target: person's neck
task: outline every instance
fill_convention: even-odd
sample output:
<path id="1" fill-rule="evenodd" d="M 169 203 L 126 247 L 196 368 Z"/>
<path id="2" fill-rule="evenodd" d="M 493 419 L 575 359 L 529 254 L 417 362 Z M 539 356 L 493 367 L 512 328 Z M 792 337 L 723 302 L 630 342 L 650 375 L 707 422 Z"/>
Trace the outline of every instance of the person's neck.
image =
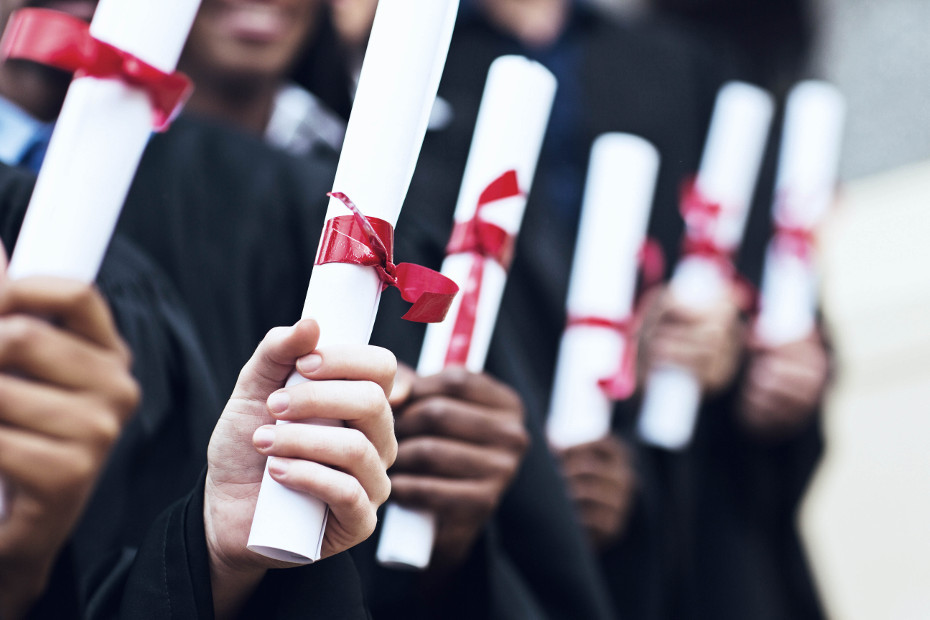
<path id="1" fill-rule="evenodd" d="M 199 82 L 192 96 L 185 109 L 199 115 L 221 120 L 258 135 L 264 134 L 270 118 L 279 84 L 270 81 L 259 86 L 253 85 L 213 82 Z"/>
<path id="2" fill-rule="evenodd" d="M 562 33 L 567 23 L 571 4 L 570 0 L 483 0 L 484 10 L 493 22 L 510 33 L 528 47 L 533 48 L 547 47 L 556 41 Z"/>
<path id="3" fill-rule="evenodd" d="M 35 118 L 44 122 L 53 122 L 60 113 L 71 79 L 69 74 L 24 61 L 13 61 L 0 63 L 0 95 L 18 106 Z"/>

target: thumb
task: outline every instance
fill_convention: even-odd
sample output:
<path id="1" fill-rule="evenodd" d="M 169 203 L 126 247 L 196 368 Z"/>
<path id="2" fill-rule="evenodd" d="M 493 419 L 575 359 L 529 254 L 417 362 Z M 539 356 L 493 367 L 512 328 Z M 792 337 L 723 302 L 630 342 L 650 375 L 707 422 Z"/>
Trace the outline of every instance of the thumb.
<path id="1" fill-rule="evenodd" d="M 240 373 L 233 394 L 233 398 L 253 399 L 264 400 L 273 392 L 283 387 L 289 376 L 294 372 L 297 359 L 314 351 L 319 339 L 319 326 L 314 319 L 303 319 L 291 327 L 280 327 L 270 330 Z"/>

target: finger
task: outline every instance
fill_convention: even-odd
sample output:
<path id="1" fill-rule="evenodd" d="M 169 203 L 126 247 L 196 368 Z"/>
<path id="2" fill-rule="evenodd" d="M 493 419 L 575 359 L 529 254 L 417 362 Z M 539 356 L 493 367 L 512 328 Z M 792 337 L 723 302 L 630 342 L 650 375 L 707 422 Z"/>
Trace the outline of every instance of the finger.
<path id="1" fill-rule="evenodd" d="M 619 510 L 627 504 L 633 487 L 626 483 L 619 484 L 615 481 L 609 480 L 596 476 L 583 476 L 572 479 L 569 486 L 572 498 L 577 502 L 587 503 L 593 505 L 601 505 L 614 510 Z"/>
<path id="2" fill-rule="evenodd" d="M 580 520 L 583 527 L 597 546 L 615 539 L 621 532 L 625 510 L 617 510 L 600 505 L 594 505 L 586 503 L 577 505 Z"/>
<path id="3" fill-rule="evenodd" d="M 481 445 L 493 445 L 505 447 L 515 451 L 524 452 L 528 445 L 529 439 L 520 413 L 493 409 L 448 397 L 437 396 L 414 401 L 410 406 L 406 407 L 395 423 L 395 431 L 399 439 L 420 436 L 438 436 Z"/>
<path id="4" fill-rule="evenodd" d="M 652 366 L 663 364 L 675 365 L 690 368 L 695 368 L 700 366 L 702 360 L 707 356 L 703 348 L 690 341 L 663 337 L 655 339 L 649 346 L 649 359 Z"/>
<path id="5" fill-rule="evenodd" d="M 323 381 L 310 381 L 290 386 L 274 393 L 267 399 L 268 409 L 275 418 L 293 422 L 314 419 L 336 420 L 362 432 L 375 447 L 386 463 L 391 463 L 396 453 L 396 440 L 394 436 L 392 412 L 381 385 L 368 381 L 327 380 Z"/>
<path id="6" fill-rule="evenodd" d="M 772 360 L 766 360 L 770 363 L 754 365 L 751 371 L 749 379 L 749 387 L 752 392 L 764 393 L 777 400 L 793 403 L 802 408 L 815 408 L 819 400 L 824 384 L 824 375 L 819 375 L 808 368 L 790 364 L 780 364 Z"/>
<path id="7" fill-rule="evenodd" d="M 253 445 L 265 456 L 287 458 L 293 460 L 310 461 L 341 470 L 356 478 L 366 490 L 378 490 L 380 483 L 384 480 L 386 468 L 375 448 L 360 431 L 348 428 L 296 423 L 273 426 L 263 426 L 253 434 Z M 374 498 L 379 503 L 386 501 L 386 496 Z"/>
<path id="8" fill-rule="evenodd" d="M 47 437 L 11 428 L 0 428 L 0 477 L 22 491 L 42 499 L 59 498 L 64 494 L 84 491 L 93 481 L 94 477 L 99 471 L 99 467 L 103 454 L 81 448 L 80 444 L 53 440 Z"/>
<path id="9" fill-rule="evenodd" d="M 500 497 L 490 489 L 489 485 L 473 480 L 459 480 L 402 474 L 391 474 L 392 489 L 391 494 L 392 500 L 403 506 L 433 511 L 442 515 L 463 520 L 487 516 L 493 512 Z"/>
<path id="10" fill-rule="evenodd" d="M 398 369 L 393 388 L 389 396 L 389 402 L 392 408 L 396 410 L 406 404 L 411 396 L 414 382 L 416 378 L 416 374 L 414 370 L 408 366 L 403 364 L 398 364 Z"/>
<path id="11" fill-rule="evenodd" d="M 419 437 L 402 441 L 399 445 L 397 458 L 392 471 L 400 473 L 412 473 L 431 476 L 460 479 L 486 478 L 514 472 L 518 460 L 512 454 L 502 451 L 446 439 L 430 437 Z"/>
<path id="12" fill-rule="evenodd" d="M 522 410 L 522 402 L 516 392 L 503 383 L 494 379 L 486 374 L 472 373 L 461 367 L 450 367 L 435 375 L 421 377 L 414 383 L 411 398 L 417 399 L 435 396 L 447 396 L 491 407 Z"/>
<path id="13" fill-rule="evenodd" d="M 128 358 L 128 349 L 120 337 L 108 305 L 96 288 L 91 285 L 68 279 L 48 277 L 31 277 L 7 283 L 0 298 L 0 314 L 20 313 L 44 317 L 70 331 L 102 347 L 119 352 Z"/>
<path id="14" fill-rule="evenodd" d="M 240 373 L 232 398 L 248 400 L 266 400 L 269 394 L 282 387 L 294 370 L 297 359 L 312 352 L 316 346 L 319 338 L 319 326 L 313 319 L 304 319 L 290 327 L 278 327 L 269 331 Z"/>
<path id="15" fill-rule="evenodd" d="M 124 408 L 111 408 L 104 405 L 97 399 L 77 395 L 24 379 L 0 374 L 0 423 L 27 432 L 61 440 L 87 440 L 99 445 L 109 445 L 115 441 L 121 431 L 121 422 L 128 418 L 134 384 L 131 380 L 125 396 L 111 396 L 107 399 L 124 403 Z"/>
<path id="16" fill-rule="evenodd" d="M 0 318 L 0 368 L 65 388 L 79 390 L 97 390 L 100 386 L 109 384 L 112 378 L 126 374 L 125 360 L 100 347 L 90 344 L 83 338 L 57 328 L 42 320 L 24 315 L 13 315 Z M 110 397 L 124 395 L 124 389 L 118 389 L 112 394 L 103 394 Z"/>
<path id="17" fill-rule="evenodd" d="M 377 519 L 375 512 L 377 503 L 369 496 L 369 490 L 363 487 L 359 480 L 348 474 L 315 462 L 280 458 L 271 458 L 268 463 L 268 470 L 271 477 L 281 484 L 293 490 L 314 496 L 327 504 L 331 512 L 330 517 L 351 533 L 357 542 L 373 534 Z M 387 497 L 390 492 L 390 482 L 385 475 L 378 488 L 370 490 L 378 497 Z"/>
<path id="18" fill-rule="evenodd" d="M 334 380 L 357 381 L 370 381 L 380 386 L 385 396 L 391 393 L 397 367 L 396 357 L 386 349 L 366 345 L 326 346 L 298 359 L 296 365 L 297 369 L 304 377 L 315 381 Z"/>
<path id="19" fill-rule="evenodd" d="M 562 468 L 566 478 L 573 479 L 580 477 L 596 477 L 611 481 L 618 485 L 625 482 L 632 474 L 632 467 L 615 459 L 607 461 L 588 455 L 575 455 L 571 458 L 563 461 Z"/>

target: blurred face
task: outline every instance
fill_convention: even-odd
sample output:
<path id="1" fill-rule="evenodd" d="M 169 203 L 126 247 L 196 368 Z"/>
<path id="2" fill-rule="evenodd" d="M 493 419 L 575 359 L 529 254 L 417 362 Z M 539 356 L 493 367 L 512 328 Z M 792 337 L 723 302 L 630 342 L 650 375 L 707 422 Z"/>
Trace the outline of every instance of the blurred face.
<path id="1" fill-rule="evenodd" d="M 213 78 L 228 79 L 255 79 L 276 80 L 284 77 L 312 33 L 317 22 L 320 0 L 203 0 L 182 59 L 183 68 L 191 74 L 195 81 Z"/>
<path id="2" fill-rule="evenodd" d="M 341 40 L 350 47 L 360 47 L 366 43 L 370 32 L 377 6 L 378 0 L 330 0 L 333 24 Z"/>

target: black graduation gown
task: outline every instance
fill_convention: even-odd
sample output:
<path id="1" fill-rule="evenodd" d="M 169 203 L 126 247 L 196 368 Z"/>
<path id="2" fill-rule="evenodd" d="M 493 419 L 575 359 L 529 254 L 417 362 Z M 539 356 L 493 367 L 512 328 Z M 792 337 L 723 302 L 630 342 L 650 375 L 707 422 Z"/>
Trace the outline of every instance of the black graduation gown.
<path id="1" fill-rule="evenodd" d="M 32 613 L 36 617 L 68 617 L 82 615 L 97 617 L 114 613 L 126 574 L 151 523 L 158 514 L 193 488 L 205 463 L 206 445 L 222 403 L 197 341 L 196 335 L 175 293 L 151 262 L 124 240 L 116 238 L 107 252 L 97 283 L 112 309 L 118 328 L 133 352 L 133 373 L 142 388 L 142 403 L 115 445 L 79 524 L 61 555 L 47 594 Z M 32 176 L 4 166 L 0 170 L 0 211 L 3 240 L 9 249 L 14 242 L 32 189 Z M 201 574 L 196 578 L 204 580 L 209 593 L 209 576 Z"/>
<path id="2" fill-rule="evenodd" d="M 335 162 L 313 156 L 298 159 L 273 151 L 260 142 L 223 126 L 198 119 L 180 119 L 168 134 L 154 137 L 145 155 L 120 222 L 120 229 L 147 250 L 178 286 L 201 333 L 211 363 L 220 370 L 221 384 L 231 386 L 240 367 L 269 327 L 292 323 L 299 317 L 325 213 L 326 193 L 330 188 Z M 408 587 L 396 587 L 394 576 L 384 572 L 377 578 L 365 579 L 374 615 L 387 618 L 394 608 L 407 617 L 457 614 L 461 617 L 514 617 L 510 610 L 533 607 L 508 558 L 502 556 L 494 532 L 488 532 L 475 554 L 457 576 L 454 587 L 439 601 L 426 601 L 415 578 L 401 578 Z M 586 570 L 596 582 L 596 571 L 569 557 L 584 545 L 571 518 L 570 508 L 566 502 L 553 511 L 570 524 L 567 540 L 560 532 L 553 533 L 553 548 L 562 548 L 569 558 L 562 569 L 569 579 L 582 581 Z M 545 490 L 561 483 L 537 427 L 534 453 L 520 477 L 532 481 L 544 471 L 536 486 Z M 380 573 L 373 565 L 375 536 L 364 552 L 354 554 L 365 577 Z M 604 617 L 597 606 L 574 606 L 585 617 Z M 402 331 L 400 313 L 393 316 L 387 328 Z M 236 176 L 236 170 L 249 170 L 248 184 Z M 383 299 L 396 298 L 395 292 L 388 290 Z M 580 592 L 592 586 L 580 585 Z"/>
<path id="3" fill-rule="evenodd" d="M 116 444 L 81 521 L 61 555 L 48 589 L 31 614 L 37 618 L 169 618 L 212 617 L 209 570 L 202 521 L 203 479 L 207 441 L 224 402 L 210 363 L 194 323 L 165 275 L 135 247 L 117 235 L 107 252 L 97 283 L 112 308 L 118 328 L 134 354 L 133 373 L 142 387 L 142 404 Z M 287 571 L 271 571 L 250 603 L 265 616 L 287 618 L 311 613 L 328 618 L 368 618 L 355 567 L 346 553 L 315 565 Z M 3 166 L 0 172 L 0 231 L 8 248 L 13 246 L 33 184 L 29 176 Z M 198 197 L 174 186 L 184 178 L 160 175 L 150 168 L 151 175 L 160 177 L 165 194 L 179 199 L 181 205 L 190 205 Z"/>
<path id="4" fill-rule="evenodd" d="M 559 338 L 565 323 L 564 303 L 576 231 L 583 176 L 592 141 L 604 131 L 622 131 L 640 135 L 658 146 L 662 159 L 650 230 L 671 260 L 677 256 L 682 230 L 678 207 L 679 188 L 685 177 L 697 169 L 716 92 L 729 73 L 694 43 L 659 25 L 627 25 L 610 21 L 576 4 L 560 57 L 528 51 L 472 13 L 460 17 L 439 93 L 453 108 L 453 120 L 446 130 L 428 134 L 408 199 L 398 225 L 399 255 L 436 267 L 441 261 L 488 67 L 499 54 L 520 53 L 535 57 L 569 79 L 560 84 L 551 126 L 561 123 L 561 131 L 550 131 L 541 156 L 487 365 L 490 372 L 518 388 L 538 417 L 546 414 Z M 743 547 L 750 536 L 731 535 L 722 514 L 732 514 L 740 494 L 715 474 L 736 464 L 729 445 L 746 445 L 732 422 L 731 401 L 723 398 L 705 404 L 702 419 L 722 419 L 727 431 L 699 428 L 695 449 L 678 456 L 636 445 L 641 489 L 626 537 L 600 557 L 618 615 L 633 618 L 706 617 L 753 618 L 765 608 L 752 590 L 766 591 L 769 601 L 803 600 L 799 607 L 816 608 L 807 573 L 797 561 L 775 567 L 779 581 L 746 570 L 746 565 L 772 564 L 764 554 L 786 555 L 771 540 L 798 550 L 797 536 L 788 524 L 818 450 L 807 447 L 779 451 L 798 473 L 758 492 L 780 513 L 778 528 L 772 531 L 767 521 L 756 521 L 748 528 L 756 541 L 755 557 L 741 557 L 739 562 L 722 562 L 705 548 L 708 540 L 720 539 L 719 552 Z M 534 548 L 522 521 L 499 532 L 505 547 Z M 632 402 L 618 408 L 617 432 L 630 438 L 638 404 Z M 397 330 L 385 330 L 382 343 L 400 353 L 418 342 Z M 540 570 L 531 581 L 542 600 L 558 591 L 560 583 Z M 759 264 L 759 237 L 750 242 L 745 260 Z M 766 461 L 766 454 L 740 448 L 743 460 Z M 724 502 L 708 487 L 728 489 L 735 502 Z M 537 552 L 537 568 L 560 558 Z M 576 195 L 567 197 L 558 192 L 574 183 Z M 753 220 L 765 221 L 767 206 Z M 796 588 L 781 588 L 786 581 L 802 585 Z M 724 585 L 745 582 L 735 589 Z"/>
<path id="5" fill-rule="evenodd" d="M 331 161 L 319 160 L 313 166 L 271 150 L 261 141 L 219 125 L 182 117 L 175 122 L 170 131 L 153 137 L 142 160 L 119 223 L 119 230 L 149 253 L 180 292 L 200 336 L 204 353 L 224 395 L 231 391 L 240 370 L 270 328 L 292 324 L 299 319 L 325 209 L 327 192 L 334 168 Z M 335 618 L 368 617 L 356 571 L 349 555 L 344 552 L 312 566 L 272 572 L 255 599 L 254 612 L 283 618 L 313 615 Z M 173 519 L 166 527 L 181 527 L 183 520 Z"/>

